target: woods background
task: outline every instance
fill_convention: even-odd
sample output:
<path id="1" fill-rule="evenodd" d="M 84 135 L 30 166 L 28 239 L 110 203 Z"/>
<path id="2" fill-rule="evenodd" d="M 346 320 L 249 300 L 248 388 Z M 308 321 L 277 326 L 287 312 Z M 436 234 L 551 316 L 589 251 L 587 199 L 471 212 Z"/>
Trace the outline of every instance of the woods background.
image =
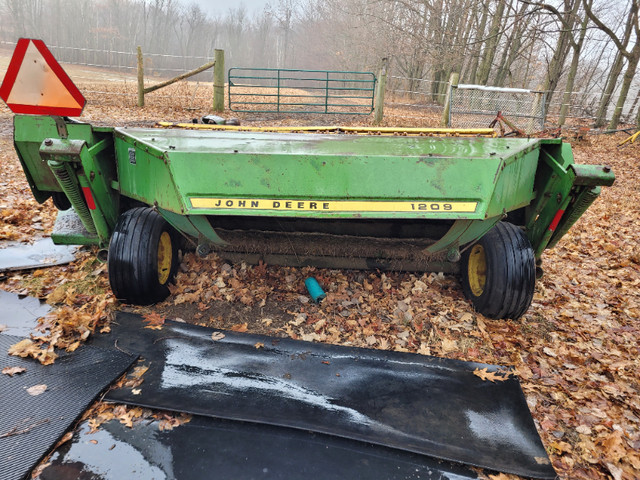
<path id="1" fill-rule="evenodd" d="M 640 28 L 638 14 L 640 0 L 609 2 L 601 0 L 559 0 L 548 4 L 524 0 L 342 0 L 274 0 L 261 11 L 249 11 L 243 6 L 229 8 L 226 14 L 211 18 L 197 4 L 168 0 L 0 0 L 0 46 L 10 50 L 19 36 L 40 38 L 53 47 L 59 61 L 113 68 L 125 73 L 136 72 L 135 46 L 141 45 L 147 59 L 145 69 L 165 78 L 198 66 L 213 58 L 214 48 L 226 50 L 226 67 L 266 67 L 378 71 L 382 57 L 390 59 L 388 88 L 417 105 L 441 105 L 450 73 L 459 71 L 461 83 L 545 90 L 550 122 L 563 124 L 566 116 L 585 119 L 597 127 L 617 128 L 620 122 L 640 124 L 640 77 L 637 73 L 640 56 Z"/>

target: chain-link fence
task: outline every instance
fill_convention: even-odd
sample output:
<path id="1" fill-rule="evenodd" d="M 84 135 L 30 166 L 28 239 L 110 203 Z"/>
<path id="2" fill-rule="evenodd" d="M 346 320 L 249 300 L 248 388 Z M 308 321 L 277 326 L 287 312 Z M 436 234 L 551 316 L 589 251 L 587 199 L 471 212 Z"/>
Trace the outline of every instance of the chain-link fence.
<path id="1" fill-rule="evenodd" d="M 450 112 L 448 122 L 450 127 L 459 128 L 488 127 L 493 126 L 504 134 L 510 131 L 519 131 L 529 134 L 543 129 L 545 116 L 545 93 L 523 89 L 503 88 L 461 84 L 452 87 Z"/>

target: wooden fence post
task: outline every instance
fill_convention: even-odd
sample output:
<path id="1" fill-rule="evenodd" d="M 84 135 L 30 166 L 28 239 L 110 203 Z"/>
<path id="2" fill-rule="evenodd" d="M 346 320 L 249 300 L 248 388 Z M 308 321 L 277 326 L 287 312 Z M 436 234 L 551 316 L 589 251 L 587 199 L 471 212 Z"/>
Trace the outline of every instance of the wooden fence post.
<path id="1" fill-rule="evenodd" d="M 378 80 L 375 99 L 375 103 L 374 124 L 378 125 L 382 122 L 383 116 L 384 102 L 384 98 L 386 86 L 388 60 L 387 58 L 383 58 Z"/>
<path id="2" fill-rule="evenodd" d="M 144 107 L 144 77 L 143 56 L 141 46 L 137 46 L 137 63 L 138 85 L 138 107 Z"/>
<path id="3" fill-rule="evenodd" d="M 224 111 L 224 79 L 225 75 L 224 56 L 224 50 L 219 49 L 215 49 L 215 54 L 214 59 L 215 61 L 213 87 L 213 111 L 220 113 Z"/>
<path id="4" fill-rule="evenodd" d="M 545 104 L 546 102 L 546 94 L 543 90 L 543 85 L 539 85 L 535 93 L 534 92 L 535 98 L 531 107 L 531 117 L 528 122 L 526 129 L 526 133 L 532 133 L 538 131 L 539 126 L 539 130 L 543 130 L 546 118 Z M 536 126 L 534 124 L 536 118 L 532 118 L 540 116 L 541 120 L 540 125 Z"/>
<path id="5" fill-rule="evenodd" d="M 447 93 L 446 94 L 443 112 L 441 122 L 441 127 L 450 127 L 450 116 L 451 110 L 452 94 L 453 88 L 458 86 L 459 80 L 459 73 L 452 72 L 450 76 Z"/>

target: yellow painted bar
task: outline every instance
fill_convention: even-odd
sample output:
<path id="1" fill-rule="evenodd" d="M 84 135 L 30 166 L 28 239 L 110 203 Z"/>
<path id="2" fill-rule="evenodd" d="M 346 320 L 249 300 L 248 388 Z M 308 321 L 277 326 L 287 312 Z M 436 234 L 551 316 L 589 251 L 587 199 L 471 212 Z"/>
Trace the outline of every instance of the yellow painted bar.
<path id="1" fill-rule="evenodd" d="M 458 213 L 475 213 L 477 206 L 477 202 L 465 202 L 453 201 L 449 202 L 437 201 L 403 201 L 399 202 L 389 201 L 347 201 L 284 199 L 231 198 L 213 197 L 190 197 L 191 208 L 208 209 L 245 210 L 260 210 L 332 212 L 385 212 L 389 213 L 412 212 L 447 213 L 451 212 Z"/>
<path id="2" fill-rule="evenodd" d="M 497 135 L 494 129 L 488 128 L 462 129 L 443 128 L 391 127 L 346 127 L 324 126 L 296 126 L 262 127 L 223 125 L 182 123 L 158 122 L 158 126 L 165 128 L 180 128 L 196 130 L 215 130 L 261 132 L 277 132 L 284 133 L 303 132 L 326 133 L 347 133 L 365 135 L 406 135 L 410 136 L 431 135 L 466 136 L 489 136 L 494 137 Z"/>
<path id="3" fill-rule="evenodd" d="M 639 131 L 633 134 L 629 137 L 620 143 L 618 146 L 621 146 L 627 143 L 627 142 L 634 143 L 636 139 L 640 136 L 640 129 Z"/>

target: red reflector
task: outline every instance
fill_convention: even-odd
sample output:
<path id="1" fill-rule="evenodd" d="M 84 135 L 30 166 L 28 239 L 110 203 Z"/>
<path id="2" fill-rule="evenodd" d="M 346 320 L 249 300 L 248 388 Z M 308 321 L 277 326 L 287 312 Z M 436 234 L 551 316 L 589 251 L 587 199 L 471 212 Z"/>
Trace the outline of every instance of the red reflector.
<path id="1" fill-rule="evenodd" d="M 559 209 L 561 210 L 558 210 L 554 218 L 549 227 L 549 231 L 555 231 L 565 211 L 566 210 Z"/>
<path id="2" fill-rule="evenodd" d="M 83 193 L 87 202 L 88 208 L 92 210 L 96 209 L 96 206 L 93 198 L 92 193 L 89 187 L 82 187 Z"/>
<path id="3" fill-rule="evenodd" d="M 67 116 L 77 116 L 81 114 L 86 101 L 80 92 L 41 40 L 21 38 L 17 43 L 16 47 L 0 89 L 0 96 L 14 113 Z"/>

